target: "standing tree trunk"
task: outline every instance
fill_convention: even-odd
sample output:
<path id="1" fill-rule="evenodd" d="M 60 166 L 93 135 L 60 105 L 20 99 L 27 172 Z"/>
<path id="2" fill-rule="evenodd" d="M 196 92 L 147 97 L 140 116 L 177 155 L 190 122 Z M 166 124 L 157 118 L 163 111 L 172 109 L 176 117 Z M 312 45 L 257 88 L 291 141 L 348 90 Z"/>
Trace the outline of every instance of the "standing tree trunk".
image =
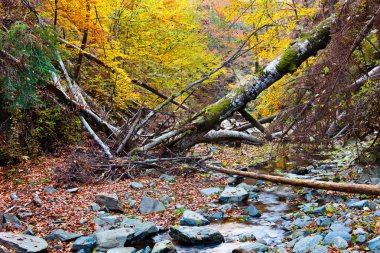
<path id="1" fill-rule="evenodd" d="M 261 75 L 257 76 L 253 76 L 246 80 L 238 87 L 229 93 L 224 97 L 215 103 L 206 107 L 196 114 L 190 123 L 196 129 L 190 133 L 189 131 L 181 138 L 179 138 L 173 145 L 180 150 L 184 150 L 189 148 L 196 143 L 209 131 L 217 127 L 224 120 L 232 116 L 235 112 L 243 110 L 249 102 L 257 98 L 260 93 L 282 78 L 286 74 L 294 72 L 302 63 L 310 57 L 317 54 L 318 51 L 325 48 L 330 40 L 330 28 L 334 17 L 330 17 L 322 22 L 312 30 L 301 34 L 299 38 L 278 57 L 274 60 L 266 67 Z"/>

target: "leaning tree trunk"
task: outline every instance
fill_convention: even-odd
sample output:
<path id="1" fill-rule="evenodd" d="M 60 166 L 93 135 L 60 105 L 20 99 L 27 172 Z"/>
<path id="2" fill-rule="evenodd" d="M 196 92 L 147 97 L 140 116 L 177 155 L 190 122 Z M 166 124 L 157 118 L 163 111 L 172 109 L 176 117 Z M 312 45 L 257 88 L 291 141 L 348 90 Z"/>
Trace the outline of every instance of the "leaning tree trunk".
<path id="1" fill-rule="evenodd" d="M 187 131 L 185 135 L 174 144 L 175 147 L 181 150 L 187 149 L 199 141 L 203 136 L 216 127 L 224 120 L 233 115 L 235 112 L 243 110 L 249 102 L 257 98 L 260 93 L 282 78 L 286 74 L 294 72 L 302 63 L 310 57 L 317 54 L 318 51 L 326 47 L 330 39 L 330 30 L 333 18 L 332 16 L 322 22 L 309 32 L 302 33 L 300 37 L 278 57 L 268 65 L 260 76 L 253 76 L 215 103 L 203 109 L 194 116 L 191 123 L 195 130 L 191 132 Z"/>

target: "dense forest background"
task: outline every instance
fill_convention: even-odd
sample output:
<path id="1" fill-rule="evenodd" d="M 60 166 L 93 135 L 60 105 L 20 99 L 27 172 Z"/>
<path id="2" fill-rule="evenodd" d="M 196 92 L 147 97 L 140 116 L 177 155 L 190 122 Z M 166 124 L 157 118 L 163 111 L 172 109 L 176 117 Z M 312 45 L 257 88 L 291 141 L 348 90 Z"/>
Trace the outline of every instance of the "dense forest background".
<path id="1" fill-rule="evenodd" d="M 1 134 L 0 155 L 3 165 L 48 152 L 53 152 L 66 145 L 101 145 L 108 155 L 125 155 L 152 139 L 194 119 L 199 111 L 265 71 L 265 66 L 285 51 L 301 35 L 332 15 L 334 19 L 327 48 L 302 62 L 289 67 L 283 78 L 265 90 L 247 106 L 247 113 L 256 120 L 275 115 L 277 119 L 266 129 L 266 138 L 271 134 L 284 139 L 302 143 L 330 143 L 333 137 L 362 138 L 379 129 L 379 84 L 364 77 L 378 76 L 379 52 L 378 5 L 376 1 L 245 1 L 190 1 L 186 0 L 118 1 L 3 1 L 1 3 L 1 100 Z M 242 126 L 244 118 L 235 113 L 234 127 Z M 138 126 L 122 144 L 136 118 Z M 168 145 L 160 153 L 175 152 L 172 145 Z M 233 143 L 242 139 L 227 138 Z M 83 132 L 83 124 L 90 135 Z M 218 123 L 213 128 L 220 128 Z"/>

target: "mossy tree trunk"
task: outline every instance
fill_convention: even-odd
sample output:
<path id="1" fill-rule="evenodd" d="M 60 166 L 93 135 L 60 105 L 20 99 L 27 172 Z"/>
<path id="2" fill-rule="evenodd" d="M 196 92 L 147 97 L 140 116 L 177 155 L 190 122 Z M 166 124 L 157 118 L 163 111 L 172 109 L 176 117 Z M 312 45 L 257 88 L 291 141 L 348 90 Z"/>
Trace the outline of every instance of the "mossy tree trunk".
<path id="1" fill-rule="evenodd" d="M 279 56 L 268 65 L 259 76 L 253 76 L 246 80 L 238 87 L 229 93 L 224 97 L 215 103 L 206 107 L 196 114 L 191 123 L 195 130 L 190 133 L 187 133 L 174 144 L 175 147 L 181 150 L 189 148 L 193 145 L 209 131 L 217 127 L 224 120 L 230 117 L 236 112 L 244 109 L 249 102 L 257 98 L 260 93 L 282 78 L 286 74 L 294 72 L 302 63 L 310 57 L 317 54 L 318 51 L 326 47 L 330 39 L 330 30 L 333 18 L 331 17 L 322 22 L 309 32 L 302 33 L 300 37 Z"/>

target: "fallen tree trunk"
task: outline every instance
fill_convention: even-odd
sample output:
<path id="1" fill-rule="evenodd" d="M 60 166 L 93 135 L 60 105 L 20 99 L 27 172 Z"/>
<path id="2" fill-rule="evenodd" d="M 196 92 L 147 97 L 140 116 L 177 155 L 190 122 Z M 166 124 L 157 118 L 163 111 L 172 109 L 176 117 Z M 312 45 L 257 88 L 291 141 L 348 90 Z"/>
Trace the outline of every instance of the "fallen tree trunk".
<path id="1" fill-rule="evenodd" d="M 264 118 L 256 120 L 261 124 L 271 123 L 277 116 L 277 114 L 275 115 L 274 115 Z M 253 124 L 249 123 L 242 125 L 234 129 L 234 130 L 239 131 L 244 131 L 249 129 L 255 127 Z"/>
<path id="2" fill-rule="evenodd" d="M 253 76 L 245 81 L 238 87 L 229 93 L 224 97 L 215 103 L 203 109 L 194 116 L 190 124 L 194 126 L 196 130 L 189 134 L 187 134 L 176 143 L 173 144 L 177 149 L 182 150 L 188 149 L 196 143 L 209 131 L 215 128 L 224 120 L 231 116 L 237 111 L 243 110 L 249 102 L 257 98 L 260 93 L 282 78 L 286 74 L 294 72 L 301 64 L 311 56 L 316 55 L 318 51 L 326 47 L 330 39 L 330 30 L 333 19 L 334 18 L 330 17 L 308 32 L 301 34 L 300 38 L 295 41 L 292 45 L 285 50 L 283 54 L 278 57 L 268 65 L 260 76 Z"/>
<path id="3" fill-rule="evenodd" d="M 333 182 L 317 181 L 298 179 L 288 178 L 277 176 L 262 174 L 252 172 L 232 170 L 228 169 L 221 168 L 213 165 L 207 165 L 206 167 L 212 170 L 224 173 L 231 175 L 238 175 L 251 178 L 285 184 L 304 187 L 311 188 L 319 189 L 336 191 L 350 193 L 364 194 L 380 196 L 380 187 L 375 186 L 371 185 L 360 184 L 350 183 L 337 183 Z"/>

